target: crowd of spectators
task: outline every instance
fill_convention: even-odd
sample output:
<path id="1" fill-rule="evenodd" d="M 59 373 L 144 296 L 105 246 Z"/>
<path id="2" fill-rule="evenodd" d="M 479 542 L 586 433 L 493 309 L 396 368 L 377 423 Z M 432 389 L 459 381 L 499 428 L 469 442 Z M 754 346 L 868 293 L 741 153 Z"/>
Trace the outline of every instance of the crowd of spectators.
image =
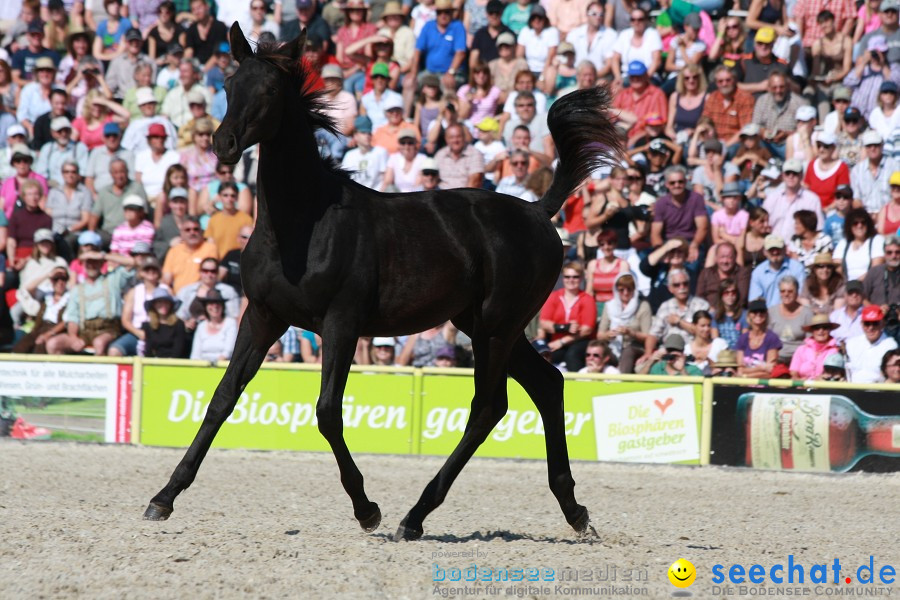
<path id="1" fill-rule="evenodd" d="M 812 0 L 418 0 L 7 0 L 0 8 L 0 239 L 3 295 L 0 344 L 13 351 L 229 359 L 245 302 L 240 283 L 240 254 L 254 228 L 257 148 L 250 148 L 237 166 L 218 164 L 210 142 L 228 107 L 223 83 L 236 69 L 228 43 L 228 27 L 237 20 L 251 45 L 291 40 L 306 29 L 305 52 L 311 87 L 325 94 L 338 132 L 317 131 L 320 154 L 341 163 L 357 183 L 388 193 L 480 186 L 534 202 L 548 190 L 557 156 L 546 115 L 555 100 L 574 90 L 607 85 L 612 96 L 611 118 L 621 133 L 626 154 L 582 184 L 555 218 L 566 254 L 557 287 L 526 332 L 538 351 L 562 370 L 599 373 L 703 374 L 900 381 L 900 316 L 900 33 L 898 0 L 816 2 Z M 469 339 L 448 323 L 408 337 L 360 339 L 356 363 L 453 366 L 471 364 Z M 321 341 L 313 332 L 291 328 L 269 351 L 268 360 L 316 362 Z"/>

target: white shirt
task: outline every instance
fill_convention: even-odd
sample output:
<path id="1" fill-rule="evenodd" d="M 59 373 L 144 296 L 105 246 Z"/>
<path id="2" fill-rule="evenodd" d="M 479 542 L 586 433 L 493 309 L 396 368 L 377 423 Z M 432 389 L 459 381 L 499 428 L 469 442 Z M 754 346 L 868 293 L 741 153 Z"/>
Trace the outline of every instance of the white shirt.
<path id="1" fill-rule="evenodd" d="M 612 53 L 617 39 L 617 33 L 612 28 L 602 27 L 594 34 L 593 38 L 589 41 L 588 25 L 584 24 L 572 30 L 565 39 L 572 44 L 575 50 L 575 66 L 586 60 L 592 62 L 599 71 Z"/>
<path id="2" fill-rule="evenodd" d="M 889 351 L 898 348 L 896 341 L 883 333 L 874 345 L 870 343 L 864 334 L 848 339 L 846 345 L 848 357 L 850 361 L 848 369 L 851 383 L 870 383 L 883 381 L 883 376 L 880 369 L 883 356 Z"/>
<path id="3" fill-rule="evenodd" d="M 538 34 L 531 28 L 527 26 L 519 32 L 517 43 L 525 48 L 525 56 L 529 69 L 533 72 L 540 73 L 544 71 L 545 64 L 550 48 L 554 48 L 559 45 L 559 31 L 554 27 L 547 27 Z"/>
<path id="4" fill-rule="evenodd" d="M 876 258 L 884 257 L 884 238 L 880 235 L 875 235 L 871 242 L 868 240 L 855 249 L 852 245 L 848 248 L 846 239 L 841 240 L 836 247 L 833 256 L 835 260 L 841 260 L 846 262 L 847 280 L 857 279 L 864 275 L 871 267 L 871 261 Z"/>
<path id="5" fill-rule="evenodd" d="M 359 148 L 355 148 L 347 152 L 342 161 L 342 167 L 350 172 L 353 180 L 371 189 L 377 190 L 381 188 L 388 158 L 387 152 L 384 148 L 375 146 L 368 152 L 363 154 Z"/>
<path id="6" fill-rule="evenodd" d="M 640 61 L 649 69 L 653 59 L 653 52 L 663 50 L 661 37 L 655 29 L 649 28 L 643 33 L 643 41 L 641 47 L 634 47 L 630 44 L 634 36 L 634 32 L 631 27 L 622 31 L 619 35 L 613 48 L 614 51 L 620 55 L 621 59 L 621 68 L 623 75 L 627 70 L 628 64 L 633 61 Z"/>
<path id="7" fill-rule="evenodd" d="M 153 160 L 150 148 L 136 153 L 135 160 L 135 172 L 140 175 L 141 181 L 148 198 L 155 197 L 162 191 L 165 179 L 166 172 L 169 167 L 180 162 L 180 157 L 179 153 L 173 150 L 167 150 L 157 162 Z"/>
<path id="8" fill-rule="evenodd" d="M 388 122 L 384 111 L 384 107 L 388 99 L 393 98 L 397 101 L 402 103 L 402 98 L 399 93 L 392 90 L 385 90 L 381 96 L 380 100 L 376 99 L 374 89 L 363 95 L 360 102 L 371 122 L 373 131 L 377 129 Z"/>
<path id="9" fill-rule="evenodd" d="M 900 125 L 900 110 L 895 110 L 893 114 L 889 117 L 885 116 L 880 107 L 876 107 L 871 112 L 868 118 L 869 127 L 881 134 L 882 138 L 887 139 L 890 135 L 894 128 Z"/>
<path id="10" fill-rule="evenodd" d="M 547 110 L 547 97 L 541 92 L 536 89 L 531 91 L 535 99 L 535 109 L 537 114 L 546 114 Z M 515 115 L 515 101 L 518 95 L 518 91 L 512 89 L 509 94 L 503 108 L 503 112 L 507 113 L 511 115 Z"/>
<path id="11" fill-rule="evenodd" d="M 479 151 L 483 155 L 485 164 L 490 163 L 499 153 L 506 151 L 506 146 L 499 140 L 494 140 L 489 146 L 480 140 L 474 144 L 475 149 Z M 485 173 L 485 178 L 490 181 L 494 181 L 495 172 Z"/>
<path id="12" fill-rule="evenodd" d="M 147 133 L 151 124 L 158 123 L 162 124 L 168 134 L 165 143 L 165 147 L 170 150 L 174 150 L 177 139 L 177 132 L 174 126 L 169 119 L 162 115 L 157 115 L 152 117 L 144 117 L 132 120 L 124 133 L 121 144 L 122 147 L 135 153 L 149 149 L 147 138 Z"/>
<path id="13" fill-rule="evenodd" d="M 426 161 L 426 156 L 422 154 L 416 154 L 408 171 L 403 171 L 407 160 L 398 152 L 390 155 L 386 164 L 393 170 L 394 184 L 400 192 L 404 193 L 418 191 L 422 191 L 422 186 L 417 182 L 422 168 L 422 163 Z"/>
<path id="14" fill-rule="evenodd" d="M 832 111 L 827 114 L 823 122 L 822 127 L 822 131 L 826 133 L 831 133 L 835 135 L 838 133 L 839 117 L 837 111 Z"/>

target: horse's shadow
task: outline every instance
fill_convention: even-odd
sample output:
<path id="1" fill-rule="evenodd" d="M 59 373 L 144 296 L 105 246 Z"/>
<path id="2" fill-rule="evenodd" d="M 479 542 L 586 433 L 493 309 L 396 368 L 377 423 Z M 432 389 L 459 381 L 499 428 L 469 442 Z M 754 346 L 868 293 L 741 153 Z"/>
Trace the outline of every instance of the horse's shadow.
<path id="1" fill-rule="evenodd" d="M 541 543 L 575 545 L 586 544 L 590 545 L 602 542 L 601 538 L 594 532 L 572 538 L 544 536 L 501 530 L 497 531 L 476 531 L 464 536 L 455 535 L 450 533 L 438 535 L 423 535 L 419 540 L 423 542 L 436 542 L 448 544 L 460 544 L 479 541 L 486 542 L 497 540 L 508 542 L 527 541 Z M 394 537 L 388 533 L 375 533 L 371 536 L 385 541 L 394 542 Z"/>

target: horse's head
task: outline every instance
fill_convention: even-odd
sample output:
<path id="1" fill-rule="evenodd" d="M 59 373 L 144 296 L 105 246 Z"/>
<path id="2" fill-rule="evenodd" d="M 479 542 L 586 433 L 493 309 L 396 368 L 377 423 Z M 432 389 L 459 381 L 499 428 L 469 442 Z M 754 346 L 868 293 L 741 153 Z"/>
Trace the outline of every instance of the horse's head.
<path id="1" fill-rule="evenodd" d="M 239 25 L 236 21 L 230 29 L 230 39 L 233 56 L 239 63 L 239 68 L 225 83 L 227 98 L 227 112 L 214 137 L 214 150 L 220 161 L 226 164 L 235 164 L 245 149 L 255 144 L 273 139 L 280 129 L 289 87 L 296 84 L 296 77 L 301 69 L 301 59 L 306 40 L 306 31 L 302 32 L 296 39 L 276 49 L 266 51 L 264 57 L 258 57 L 254 54 Z"/>

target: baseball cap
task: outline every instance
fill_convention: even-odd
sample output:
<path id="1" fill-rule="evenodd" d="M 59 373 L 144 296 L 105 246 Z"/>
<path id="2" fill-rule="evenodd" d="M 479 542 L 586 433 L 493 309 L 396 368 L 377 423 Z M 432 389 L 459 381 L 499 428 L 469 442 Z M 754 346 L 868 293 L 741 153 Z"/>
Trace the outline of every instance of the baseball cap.
<path id="1" fill-rule="evenodd" d="M 417 138 L 415 129 L 410 127 L 405 127 L 399 131 L 397 139 L 400 140 L 410 138 L 415 140 Z"/>
<path id="2" fill-rule="evenodd" d="M 102 241 L 100 235 L 93 231 L 88 230 L 80 233 L 77 240 L 79 246 L 90 245 L 98 247 L 102 246 Z"/>
<path id="3" fill-rule="evenodd" d="M 141 240 L 135 242 L 130 252 L 131 256 L 132 255 L 152 254 L 152 250 L 151 245 L 145 241 Z M 146 266 L 146 263 L 143 264 Z"/>
<path id="4" fill-rule="evenodd" d="M 403 106 L 402 98 L 398 95 L 393 95 L 387 99 L 384 104 L 384 112 L 391 110 L 400 109 L 402 110 Z"/>
<path id="5" fill-rule="evenodd" d="M 740 136 L 755 136 L 760 134 L 761 129 L 759 125 L 755 123 L 749 123 L 743 127 L 740 132 Z"/>
<path id="6" fill-rule="evenodd" d="M 391 347 L 395 347 L 396 345 L 394 338 L 388 337 L 374 337 L 372 341 L 373 347 L 382 347 L 386 346 Z"/>
<path id="7" fill-rule="evenodd" d="M 112 122 L 108 122 L 104 125 L 103 132 L 103 136 L 112 135 L 121 135 L 121 128 L 119 124 L 111 121 Z"/>
<path id="8" fill-rule="evenodd" d="M 184 53 L 184 48 L 180 44 L 176 43 L 169 46 L 167 53 L 167 55 L 175 55 Z"/>
<path id="9" fill-rule="evenodd" d="M 34 232 L 33 237 L 34 243 L 45 242 L 54 242 L 54 236 L 51 230 L 46 228 L 40 228 Z"/>
<path id="10" fill-rule="evenodd" d="M 314 5 L 312 0 L 296 0 L 295 7 L 298 9 L 305 9 L 310 8 Z"/>
<path id="11" fill-rule="evenodd" d="M 11 155 L 10 157 L 11 163 L 18 158 L 24 158 L 28 160 L 33 162 L 34 158 L 34 154 L 28 146 L 22 143 L 13 145 L 10 149 Z"/>
<path id="12" fill-rule="evenodd" d="M 56 66 L 54 62 L 51 58 L 44 56 L 46 57 L 41 57 L 36 60 L 33 67 L 35 71 L 40 70 L 56 70 Z"/>
<path id="13" fill-rule="evenodd" d="M 778 248 L 783 249 L 785 245 L 783 240 L 779 235 L 770 234 L 765 237 L 764 242 L 764 249 L 766 250 Z"/>
<path id="14" fill-rule="evenodd" d="M 635 60 L 636 61 L 632 61 L 628 64 L 627 73 L 630 76 L 640 76 L 644 75 L 648 72 L 647 67 L 643 62 Z"/>
<path id="15" fill-rule="evenodd" d="M 709 152 L 713 152 L 721 154 L 723 151 L 723 146 L 721 142 L 717 139 L 709 139 L 704 142 L 703 147 L 705 151 Z"/>
<path id="16" fill-rule="evenodd" d="M 137 208 L 146 209 L 146 204 L 144 200 L 140 195 L 132 194 L 126 197 L 125 197 L 122 204 L 123 208 Z"/>
<path id="17" fill-rule="evenodd" d="M 216 50 L 216 54 L 230 54 L 230 45 L 227 41 L 223 41 L 219 43 L 219 44 Z"/>
<path id="18" fill-rule="evenodd" d="M 27 33 L 39 33 L 44 34 L 44 23 L 39 19 L 35 19 L 28 24 L 27 29 Z"/>
<path id="19" fill-rule="evenodd" d="M 496 46 L 506 45 L 516 45 L 516 39 L 515 35 L 510 32 L 504 32 L 497 37 Z"/>
<path id="20" fill-rule="evenodd" d="M 22 125 L 17 123 L 12 125 L 7 128 L 6 133 L 7 137 L 18 136 L 16 135 L 26 136 L 26 131 Z"/>
<path id="21" fill-rule="evenodd" d="M 702 25 L 700 14 L 696 12 L 692 12 L 685 15 L 683 21 L 683 25 L 692 27 L 694 29 L 700 29 Z"/>
<path id="22" fill-rule="evenodd" d="M 431 158 L 427 158 L 421 162 L 421 169 L 422 173 L 438 174 L 439 170 L 438 165 L 435 159 Z"/>
<path id="23" fill-rule="evenodd" d="M 141 87 L 136 90 L 135 95 L 136 102 L 138 106 L 149 103 L 157 103 L 158 101 L 153 92 L 151 88 L 147 87 Z"/>
<path id="24" fill-rule="evenodd" d="M 724 184 L 723 188 L 720 194 L 721 197 L 730 197 L 734 196 L 743 197 L 743 193 L 740 184 L 737 182 L 729 182 Z"/>
<path id="25" fill-rule="evenodd" d="M 869 38 L 866 47 L 867 51 L 872 51 L 885 52 L 889 49 L 884 35 L 874 35 Z"/>
<path id="26" fill-rule="evenodd" d="M 849 107 L 844 111 L 843 115 L 845 121 L 855 119 L 859 120 L 862 116 L 861 112 L 858 108 L 854 107 Z"/>
<path id="27" fill-rule="evenodd" d="M 455 348 L 450 345 L 445 345 L 438 349 L 435 354 L 435 358 L 448 358 L 455 359 L 456 355 Z"/>
<path id="28" fill-rule="evenodd" d="M 778 179 L 780 177 L 781 173 L 778 168 L 774 165 L 770 165 L 761 171 L 760 174 L 765 177 L 772 180 Z"/>
<path id="29" fill-rule="evenodd" d="M 836 145 L 836 137 L 833 132 L 824 131 L 817 134 L 816 139 L 816 143 L 823 144 L 823 145 L 832 146 Z"/>
<path id="30" fill-rule="evenodd" d="M 71 122 L 66 116 L 60 116 L 52 119 L 50 124 L 51 130 L 56 131 L 60 131 L 67 128 L 71 130 L 72 126 Z"/>
<path id="31" fill-rule="evenodd" d="M 864 288 L 862 281 L 856 280 L 850 280 L 846 285 L 846 293 L 857 292 L 863 294 Z"/>
<path id="32" fill-rule="evenodd" d="M 748 302 L 748 312 L 768 312 L 768 307 L 765 300 L 761 298 Z"/>
<path id="33" fill-rule="evenodd" d="M 784 162 L 782 169 L 782 173 L 791 172 L 796 173 L 803 174 L 803 163 L 799 160 L 795 159 L 791 159 Z"/>
<path id="34" fill-rule="evenodd" d="M 845 361 L 843 356 L 838 352 L 834 352 L 826 357 L 823 364 L 824 367 L 828 368 L 845 369 Z"/>
<path id="35" fill-rule="evenodd" d="M 851 101 L 852 93 L 850 89 L 844 86 L 837 86 L 834 91 L 832 95 L 832 100 L 840 100 Z"/>
<path id="36" fill-rule="evenodd" d="M 505 4 L 499 0 L 489 0 L 486 6 L 486 13 L 502 13 L 505 9 Z"/>
<path id="37" fill-rule="evenodd" d="M 165 138 L 168 137 L 165 127 L 160 123 L 152 123 L 148 128 L 147 133 L 147 137 L 161 137 Z"/>
<path id="38" fill-rule="evenodd" d="M 809 105 L 802 105 L 797 108 L 795 115 L 795 119 L 799 121 L 809 121 L 814 119 L 818 116 L 815 108 Z"/>
<path id="39" fill-rule="evenodd" d="M 889 179 L 889 185 L 893 186 L 898 185 L 900 185 L 900 171 L 896 171 L 891 174 L 891 175 Z"/>
<path id="40" fill-rule="evenodd" d="M 322 69 L 321 75 L 323 79 L 339 79 L 343 80 L 343 74 L 342 70 L 340 66 L 336 64 L 326 64 Z"/>
<path id="41" fill-rule="evenodd" d="M 389 68 L 388 65 L 382 62 L 374 62 L 370 70 L 370 76 L 372 77 L 381 76 L 386 78 L 390 78 Z"/>
<path id="42" fill-rule="evenodd" d="M 189 105 L 194 104 L 199 104 L 206 105 L 206 99 L 202 93 L 198 90 L 193 90 L 186 94 L 186 99 Z"/>
<path id="43" fill-rule="evenodd" d="M 879 7 L 881 11 L 892 10 L 898 10 L 900 7 L 900 3 L 896 0 L 884 0 Z"/>
<path id="44" fill-rule="evenodd" d="M 552 353 L 546 341 L 539 339 L 532 342 L 532 346 L 539 354 L 543 355 Z"/>
<path id="45" fill-rule="evenodd" d="M 649 147 L 650 151 L 660 153 L 660 154 L 669 153 L 669 147 L 664 143 L 662 139 L 656 138 L 650 142 Z"/>
<path id="46" fill-rule="evenodd" d="M 662 116 L 657 113 L 651 113 L 646 117 L 645 122 L 647 125 L 654 126 L 660 126 L 665 124 L 665 120 Z"/>
<path id="47" fill-rule="evenodd" d="M 560 55 L 568 53 L 575 53 L 575 48 L 571 43 L 567 42 L 561 42 L 557 48 L 557 53 Z"/>
<path id="48" fill-rule="evenodd" d="M 665 350 L 672 350 L 680 352 L 683 352 L 685 347 L 685 340 L 681 335 L 673 333 L 669 335 L 665 338 L 664 345 Z"/>
<path id="49" fill-rule="evenodd" d="M 372 123 L 369 117 L 364 115 L 359 115 L 361 116 L 357 116 L 354 122 L 354 128 L 357 132 L 364 133 L 372 133 Z"/>
<path id="50" fill-rule="evenodd" d="M 885 81 L 880 85 L 879 93 L 889 93 L 898 94 L 898 88 L 897 84 L 892 81 Z"/>
<path id="51" fill-rule="evenodd" d="M 719 353 L 715 361 L 715 367 L 736 367 L 738 366 L 736 353 L 734 351 L 725 349 L 719 352 Z"/>
<path id="52" fill-rule="evenodd" d="M 846 197 L 852 199 L 853 193 L 851 186 L 846 184 L 842 184 L 837 186 L 835 190 L 835 197 Z"/>
<path id="53" fill-rule="evenodd" d="M 776 37 L 775 30 L 771 27 L 762 27 L 756 32 L 754 40 L 758 43 L 762 43 L 769 44 L 774 42 Z"/>
<path id="54" fill-rule="evenodd" d="M 143 38 L 139 29 L 131 28 L 126 32 L 125 37 L 126 42 L 135 41 L 143 41 Z"/>
<path id="55" fill-rule="evenodd" d="M 186 188 L 180 187 L 172 187 L 168 194 L 168 198 L 170 201 L 176 198 L 181 198 L 188 199 L 188 192 Z"/>
<path id="56" fill-rule="evenodd" d="M 873 305 L 864 306 L 862 313 L 862 322 L 876 322 L 884 320 L 884 313 L 879 305 Z"/>
<path id="57" fill-rule="evenodd" d="M 529 23 L 533 18 L 538 17 L 545 19 L 548 19 L 546 9 L 541 5 L 536 3 L 532 5 L 532 8 L 528 18 Z"/>
<path id="58" fill-rule="evenodd" d="M 499 132 L 499 122 L 495 118 L 491 117 L 485 117 L 476 125 L 477 129 L 487 132 Z"/>
<path id="59" fill-rule="evenodd" d="M 870 129 L 863 133 L 862 138 L 862 142 L 864 146 L 873 145 L 878 145 L 883 144 L 884 140 L 878 131 Z"/>

